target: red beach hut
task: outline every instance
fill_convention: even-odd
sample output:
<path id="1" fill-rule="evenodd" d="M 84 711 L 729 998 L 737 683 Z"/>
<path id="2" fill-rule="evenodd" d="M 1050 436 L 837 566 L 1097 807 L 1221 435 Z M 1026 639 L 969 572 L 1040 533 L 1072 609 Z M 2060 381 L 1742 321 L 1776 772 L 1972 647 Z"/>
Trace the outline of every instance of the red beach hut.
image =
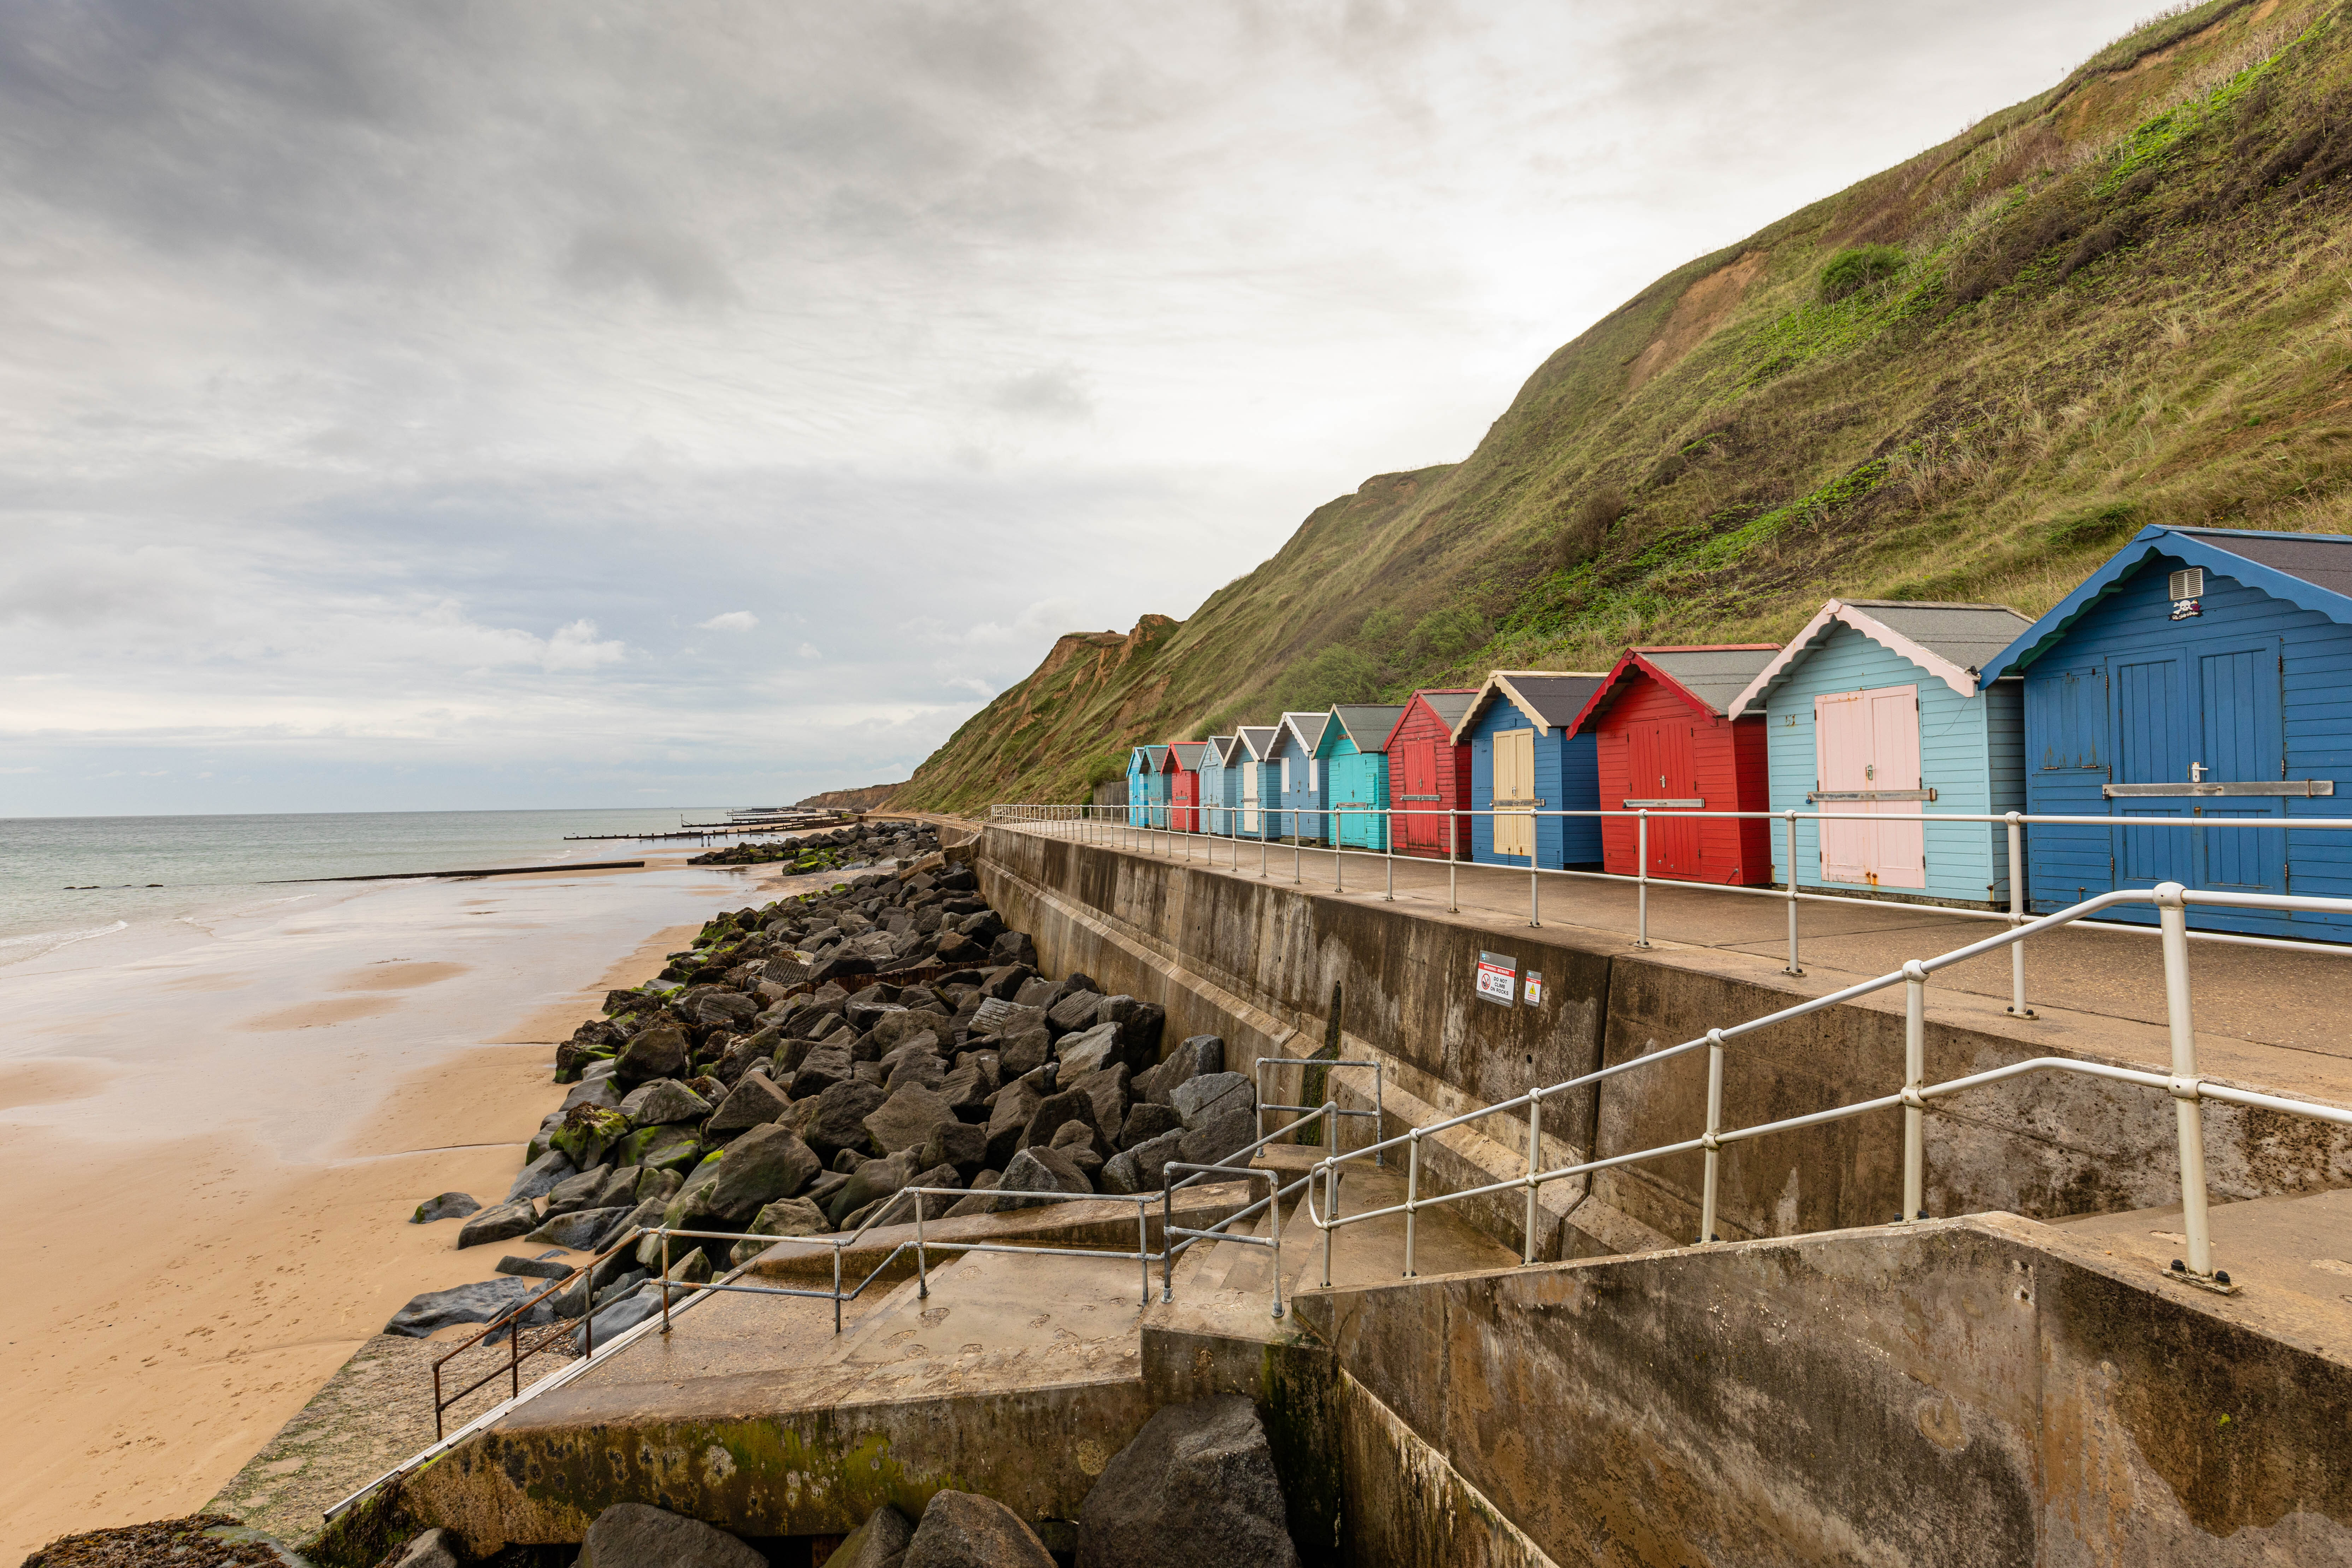
<path id="1" fill-rule="evenodd" d="M 1424 858 L 1469 859 L 1469 819 L 1432 814 L 1467 811 L 1471 805 L 1471 747 L 1454 743 L 1453 731 L 1477 695 L 1475 689 L 1427 689 L 1413 693 L 1392 729 L 1383 748 L 1389 756 L 1388 803 L 1391 810 L 1395 849 L 1400 853 Z"/>
<path id="2" fill-rule="evenodd" d="M 1740 885 L 1767 885 L 1773 878 L 1769 821 L 1678 816 L 1696 811 L 1768 811 L 1769 806 L 1766 734 L 1759 715 L 1731 720 L 1727 710 L 1780 650 L 1769 644 L 1637 647 L 1627 650 L 1574 721 L 1569 733 L 1594 732 L 1601 809 L 1649 809 L 1648 875 L 1658 878 Z M 1633 817 L 1603 818 L 1602 847 L 1605 870 L 1617 875 L 1637 875 L 1639 825 Z"/>
<path id="3" fill-rule="evenodd" d="M 1194 833 L 1201 831 L 1199 766 L 1207 745 L 1204 742 L 1174 742 L 1167 746 L 1160 768 L 1166 776 L 1170 806 L 1170 827 L 1177 832 Z"/>

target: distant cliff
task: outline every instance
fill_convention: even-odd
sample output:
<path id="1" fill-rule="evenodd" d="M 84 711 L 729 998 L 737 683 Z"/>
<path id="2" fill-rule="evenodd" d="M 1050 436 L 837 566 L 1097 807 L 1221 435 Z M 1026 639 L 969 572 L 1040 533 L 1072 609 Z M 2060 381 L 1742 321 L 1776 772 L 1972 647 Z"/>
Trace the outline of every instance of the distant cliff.
<path id="1" fill-rule="evenodd" d="M 820 793 L 795 803 L 796 808 L 865 811 L 878 807 L 895 793 L 907 787 L 904 784 L 887 784 Z"/>
<path id="2" fill-rule="evenodd" d="M 1625 643 L 1784 638 L 1831 596 L 2000 601 L 2039 614 L 2145 522 L 2337 531 L 2352 525 L 2352 300 L 2346 251 L 2352 164 L 2352 37 L 2334 0 L 2209 0 L 2119 39 L 2042 95 L 1664 278 L 1549 357 L 1463 463 L 1379 477 L 1315 511 L 1276 555 L 1213 595 L 1185 624 L 1149 616 L 1131 632 L 1065 636 L 1029 679 L 996 698 L 921 766 L 892 804 L 962 809 L 993 801 L 1071 801 L 1120 771 L 1133 743 L 1199 737 L 1278 712 L 1474 680 L 1490 668 L 1605 668 Z"/>

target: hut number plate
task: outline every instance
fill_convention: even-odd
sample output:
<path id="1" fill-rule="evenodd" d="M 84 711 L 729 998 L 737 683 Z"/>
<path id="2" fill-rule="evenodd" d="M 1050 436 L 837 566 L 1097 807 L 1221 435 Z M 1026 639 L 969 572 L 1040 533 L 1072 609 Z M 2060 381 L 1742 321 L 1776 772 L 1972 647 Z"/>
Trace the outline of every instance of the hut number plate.
<path id="1" fill-rule="evenodd" d="M 1515 959 L 1498 953 L 1481 952 L 1477 967 L 1475 987 L 1481 997 L 1506 1006 L 1513 1005 L 1517 984 L 1517 964 Z"/>

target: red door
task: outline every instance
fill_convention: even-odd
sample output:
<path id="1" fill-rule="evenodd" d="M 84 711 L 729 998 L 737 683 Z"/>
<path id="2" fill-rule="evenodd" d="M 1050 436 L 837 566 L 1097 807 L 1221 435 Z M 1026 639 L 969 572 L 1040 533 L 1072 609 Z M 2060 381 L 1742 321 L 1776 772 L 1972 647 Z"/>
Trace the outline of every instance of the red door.
<path id="1" fill-rule="evenodd" d="M 1192 833 L 1199 831 L 1198 799 L 1199 781 L 1197 772 L 1179 771 L 1173 774 L 1172 801 L 1174 820 L 1172 826 L 1177 832 Z"/>
<path id="2" fill-rule="evenodd" d="M 1627 726 L 1629 808 L 1651 801 L 1698 802 L 1692 727 L 1686 720 L 1633 722 Z M 1653 805 L 1648 828 L 1648 875 L 1673 878 L 1697 878 L 1700 870 L 1699 824 L 1696 819 L 1672 815 L 1674 808 Z"/>
<path id="3" fill-rule="evenodd" d="M 1421 739 L 1401 744 L 1391 763 L 1400 768 L 1402 784 L 1395 804 L 1397 810 L 1415 815 L 1397 817 L 1399 847 L 1409 853 L 1442 855 L 1448 842 L 1448 822 L 1440 813 L 1444 805 L 1438 780 L 1437 742 Z"/>

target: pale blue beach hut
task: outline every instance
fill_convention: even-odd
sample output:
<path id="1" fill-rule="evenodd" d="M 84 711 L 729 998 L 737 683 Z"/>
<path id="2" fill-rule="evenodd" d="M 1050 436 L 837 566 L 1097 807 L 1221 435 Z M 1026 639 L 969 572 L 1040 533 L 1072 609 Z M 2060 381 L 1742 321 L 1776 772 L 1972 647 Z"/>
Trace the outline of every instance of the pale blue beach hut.
<path id="1" fill-rule="evenodd" d="M 1317 754 L 1330 717 L 1328 713 L 1286 711 L 1277 726 L 1273 762 L 1278 773 L 1278 813 L 1268 836 L 1278 838 L 1294 838 L 1302 843 L 1322 842 L 1325 835 L 1322 765 Z"/>

